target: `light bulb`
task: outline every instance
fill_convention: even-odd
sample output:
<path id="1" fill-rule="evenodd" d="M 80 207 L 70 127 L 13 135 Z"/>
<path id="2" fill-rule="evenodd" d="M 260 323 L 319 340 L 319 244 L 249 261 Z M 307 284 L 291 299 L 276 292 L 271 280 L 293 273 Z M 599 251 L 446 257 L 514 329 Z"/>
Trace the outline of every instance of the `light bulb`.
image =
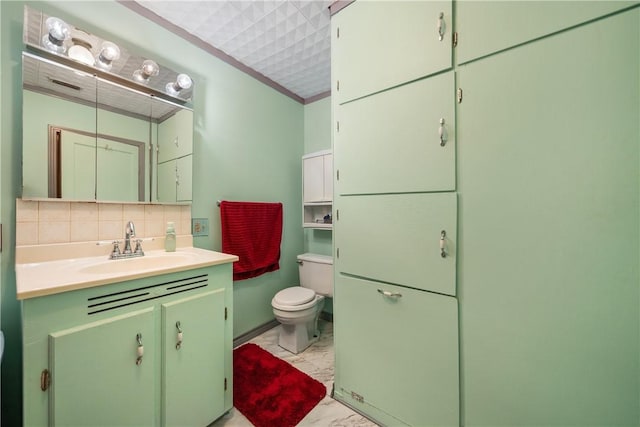
<path id="1" fill-rule="evenodd" d="M 65 41 L 70 38 L 70 27 L 67 23 L 60 19 L 55 17 L 49 17 L 45 22 L 48 32 L 43 37 L 42 42 L 45 47 L 50 50 L 57 53 L 64 53 L 66 50 Z"/>
<path id="2" fill-rule="evenodd" d="M 165 87 L 167 93 L 173 96 L 177 96 L 182 90 L 187 89 L 191 87 L 193 83 L 191 78 L 186 74 L 179 74 L 177 77 L 175 82 L 168 83 Z"/>
<path id="3" fill-rule="evenodd" d="M 120 58 L 120 51 L 119 47 L 115 44 L 108 41 L 104 41 L 101 46 L 101 50 L 96 59 L 96 64 L 98 67 L 108 71 L 112 66 L 112 62 Z"/>
<path id="4" fill-rule="evenodd" d="M 159 71 L 159 66 L 154 61 L 150 60 L 146 60 L 142 62 L 142 67 L 133 73 L 133 77 L 136 81 L 147 84 L 150 77 L 158 75 Z"/>

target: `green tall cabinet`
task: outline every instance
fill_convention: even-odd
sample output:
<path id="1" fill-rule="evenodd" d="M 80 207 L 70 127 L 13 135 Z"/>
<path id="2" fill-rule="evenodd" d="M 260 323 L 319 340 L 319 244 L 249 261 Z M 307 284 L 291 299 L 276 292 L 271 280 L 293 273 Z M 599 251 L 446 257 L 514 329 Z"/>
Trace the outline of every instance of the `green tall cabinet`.
<path id="1" fill-rule="evenodd" d="M 640 28 L 639 2 L 490 2 L 480 1 L 432 2 L 374 2 L 358 0 L 332 16 L 332 106 L 335 177 L 335 290 L 334 311 L 336 356 L 335 397 L 383 425 L 546 426 L 640 426 Z"/>

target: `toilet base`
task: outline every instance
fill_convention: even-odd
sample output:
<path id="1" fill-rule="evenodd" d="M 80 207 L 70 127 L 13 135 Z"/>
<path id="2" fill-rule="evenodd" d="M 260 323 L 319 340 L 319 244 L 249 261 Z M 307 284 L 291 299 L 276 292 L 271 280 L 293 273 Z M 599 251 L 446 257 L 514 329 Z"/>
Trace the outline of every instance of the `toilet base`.
<path id="1" fill-rule="evenodd" d="M 289 352 L 296 354 L 302 352 L 319 339 L 319 332 L 316 328 L 316 330 L 309 331 L 309 323 L 315 329 L 314 322 L 307 322 L 307 324 L 282 324 L 279 336 L 278 345 Z"/>

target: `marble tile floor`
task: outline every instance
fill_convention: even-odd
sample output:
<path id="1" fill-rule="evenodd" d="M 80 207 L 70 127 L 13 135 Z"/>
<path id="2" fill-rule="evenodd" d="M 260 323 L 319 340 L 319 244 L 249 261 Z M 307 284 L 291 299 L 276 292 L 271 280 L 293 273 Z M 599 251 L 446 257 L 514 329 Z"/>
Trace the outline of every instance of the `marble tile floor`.
<path id="1" fill-rule="evenodd" d="M 280 326 L 271 329 L 249 341 L 257 345 L 286 361 L 308 375 L 324 384 L 327 390 L 327 394 L 320 403 L 305 416 L 297 426 L 332 427 L 376 427 L 376 424 L 330 397 L 333 384 L 334 370 L 333 324 L 320 319 L 319 328 L 321 332 L 319 340 L 303 352 L 297 355 L 290 353 L 277 345 Z M 209 426 L 211 427 L 245 427 L 253 425 L 234 407 L 231 411 Z"/>

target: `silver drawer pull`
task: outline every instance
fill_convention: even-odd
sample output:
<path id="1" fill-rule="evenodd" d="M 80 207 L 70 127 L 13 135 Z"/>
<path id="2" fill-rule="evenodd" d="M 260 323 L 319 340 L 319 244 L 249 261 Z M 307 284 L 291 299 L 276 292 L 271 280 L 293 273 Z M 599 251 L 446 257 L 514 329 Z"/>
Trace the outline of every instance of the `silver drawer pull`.
<path id="1" fill-rule="evenodd" d="M 177 341 L 175 346 L 176 350 L 180 350 L 183 340 L 183 332 L 181 328 L 181 325 L 180 321 L 177 321 L 175 327 L 176 325 L 177 333 Z"/>
<path id="2" fill-rule="evenodd" d="M 144 347 L 142 343 L 142 335 L 143 334 L 139 333 L 136 335 L 136 339 L 138 344 L 137 348 L 137 352 L 136 365 L 141 365 L 144 353 Z"/>
<path id="3" fill-rule="evenodd" d="M 440 42 L 444 39 L 444 35 L 446 31 L 446 26 L 444 18 L 444 14 L 445 13 L 441 12 L 438 19 L 437 24 L 438 38 Z"/>
<path id="4" fill-rule="evenodd" d="M 397 292 L 393 292 L 387 291 L 381 289 L 377 289 L 378 292 L 383 295 L 387 297 L 398 298 L 402 297 L 402 294 Z"/>
<path id="5" fill-rule="evenodd" d="M 445 119 L 441 118 L 439 122 L 440 124 L 439 128 L 439 132 L 440 146 L 444 147 L 445 146 L 448 139 L 448 135 L 445 126 Z"/>
<path id="6" fill-rule="evenodd" d="M 446 231 L 444 230 L 441 231 L 440 244 L 440 248 L 441 256 L 442 258 L 446 258 L 447 256 L 445 244 L 446 235 Z"/>

